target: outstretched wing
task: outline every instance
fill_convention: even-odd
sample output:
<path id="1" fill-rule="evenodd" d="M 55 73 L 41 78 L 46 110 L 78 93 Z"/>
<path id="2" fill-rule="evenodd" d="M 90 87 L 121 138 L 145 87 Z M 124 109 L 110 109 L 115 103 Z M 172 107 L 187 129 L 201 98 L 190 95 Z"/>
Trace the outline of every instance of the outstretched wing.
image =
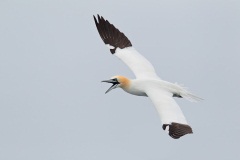
<path id="1" fill-rule="evenodd" d="M 136 78 L 159 78 L 155 72 L 154 68 L 150 62 L 133 48 L 131 43 L 129 39 L 113 25 L 103 18 L 98 15 L 97 20 L 95 16 L 94 15 L 94 20 L 100 36 L 104 42 L 110 49 L 111 53 L 115 55 L 125 63 L 133 72 L 135 74 Z"/>
<path id="2" fill-rule="evenodd" d="M 172 138 L 177 139 L 186 134 L 191 134 L 192 132 L 192 128 L 188 125 L 186 120 L 180 108 L 173 98 L 171 93 L 164 90 L 152 88 L 150 89 L 148 89 L 146 93 L 148 96 L 152 101 L 156 108 L 160 116 L 163 126 L 162 126 L 164 130 L 168 129 L 169 134 Z"/>

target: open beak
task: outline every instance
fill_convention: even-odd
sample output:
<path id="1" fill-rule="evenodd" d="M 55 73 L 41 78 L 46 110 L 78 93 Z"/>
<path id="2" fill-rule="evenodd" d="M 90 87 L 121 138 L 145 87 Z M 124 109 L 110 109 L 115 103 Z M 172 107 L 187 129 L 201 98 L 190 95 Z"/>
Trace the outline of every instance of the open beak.
<path id="1" fill-rule="evenodd" d="M 109 79 L 111 80 L 104 80 L 101 82 L 112 83 L 112 85 L 105 93 L 105 94 L 112 90 L 113 89 L 117 88 L 117 87 L 119 83 L 119 82 L 113 79 Z"/>

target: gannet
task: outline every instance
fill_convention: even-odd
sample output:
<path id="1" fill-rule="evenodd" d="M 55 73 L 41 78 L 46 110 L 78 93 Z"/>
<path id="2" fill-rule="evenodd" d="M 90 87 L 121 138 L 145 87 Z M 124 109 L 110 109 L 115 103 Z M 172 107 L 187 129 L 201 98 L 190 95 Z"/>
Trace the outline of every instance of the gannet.
<path id="1" fill-rule="evenodd" d="M 147 59 L 137 52 L 128 38 L 112 24 L 108 21 L 98 15 L 97 18 L 93 15 L 96 26 L 101 38 L 106 45 L 110 50 L 111 53 L 116 56 L 126 64 L 132 71 L 135 75 L 137 79 L 130 79 L 126 77 L 118 75 L 113 77 L 108 80 L 104 80 L 101 82 L 112 83 L 112 86 L 104 93 L 107 93 L 113 89 L 118 88 L 122 88 L 126 92 L 138 96 L 145 96 L 150 98 L 155 106 L 160 116 L 163 130 L 166 130 L 172 138 L 177 139 L 187 134 L 193 134 L 192 128 L 188 124 L 179 106 L 175 101 L 173 97 L 185 98 L 191 101 L 197 101 L 202 99 L 192 94 L 183 87 L 175 83 L 171 83 L 163 80 L 158 77 L 153 66 Z"/>

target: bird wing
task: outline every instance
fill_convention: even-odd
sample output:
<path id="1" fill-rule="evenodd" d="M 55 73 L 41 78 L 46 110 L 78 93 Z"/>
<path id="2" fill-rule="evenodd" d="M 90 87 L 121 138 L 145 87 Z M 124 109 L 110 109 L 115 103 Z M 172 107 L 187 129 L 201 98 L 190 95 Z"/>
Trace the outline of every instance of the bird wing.
<path id="1" fill-rule="evenodd" d="M 129 39 L 112 24 L 107 21 L 109 20 L 106 20 L 98 15 L 97 20 L 95 16 L 94 15 L 94 20 L 100 36 L 104 42 L 110 49 L 111 53 L 115 55 L 125 63 L 133 72 L 135 74 L 136 78 L 159 78 L 155 72 L 154 68 L 150 62 L 133 48 L 131 43 Z"/>
<path id="2" fill-rule="evenodd" d="M 192 130 L 190 126 L 188 125 L 186 120 L 180 108 L 173 98 L 171 93 L 163 89 L 155 88 L 152 87 L 147 89 L 146 93 L 150 99 L 151 99 L 157 110 L 160 116 L 163 126 L 162 126 L 165 131 L 168 127 L 168 130 L 169 134 L 172 138 L 177 139 L 186 134 L 188 134 L 192 133 Z"/>

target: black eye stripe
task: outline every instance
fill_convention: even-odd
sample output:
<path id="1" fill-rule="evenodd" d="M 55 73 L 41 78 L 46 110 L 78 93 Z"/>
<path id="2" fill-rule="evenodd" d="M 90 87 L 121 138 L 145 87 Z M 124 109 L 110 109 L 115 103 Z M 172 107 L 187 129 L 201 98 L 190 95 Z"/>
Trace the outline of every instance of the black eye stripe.
<path id="1" fill-rule="evenodd" d="M 119 83 L 117 78 L 114 78 L 112 79 L 113 83 L 117 84 L 121 84 Z"/>
<path id="2" fill-rule="evenodd" d="M 115 79 L 111 79 L 114 81 L 118 82 L 117 78 L 113 78 Z"/>

